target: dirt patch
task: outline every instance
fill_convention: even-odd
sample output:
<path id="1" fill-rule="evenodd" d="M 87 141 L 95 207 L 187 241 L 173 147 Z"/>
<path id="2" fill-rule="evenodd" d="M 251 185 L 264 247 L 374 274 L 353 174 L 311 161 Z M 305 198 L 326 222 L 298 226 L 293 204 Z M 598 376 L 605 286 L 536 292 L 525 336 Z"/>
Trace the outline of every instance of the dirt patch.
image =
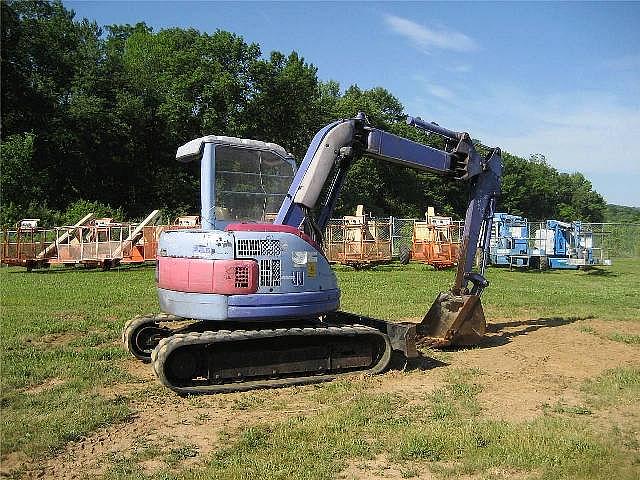
<path id="1" fill-rule="evenodd" d="M 168 444 L 179 446 L 187 445 L 198 453 L 182 464 L 188 464 L 209 453 L 220 444 L 220 431 L 231 428 L 238 428 L 242 422 L 238 417 L 237 413 L 217 406 L 214 399 L 205 399 L 196 403 L 168 392 L 139 391 L 134 395 L 148 397 L 135 402 L 134 407 L 135 412 L 126 423 L 105 428 L 98 431 L 78 442 L 70 443 L 63 453 L 32 470 L 25 471 L 26 478 L 89 478 L 103 474 L 114 460 L 130 457 L 149 446 L 160 452 L 166 452 Z M 146 461 L 145 470 L 166 467 L 166 463 L 161 459 L 150 459 Z"/>
<path id="2" fill-rule="evenodd" d="M 123 366 L 124 370 L 130 375 L 131 381 L 102 386 L 95 389 L 95 393 L 109 399 L 125 396 L 135 395 L 138 392 L 142 393 L 155 383 L 155 377 L 149 364 L 144 363 L 130 359 L 125 362 Z"/>
<path id="3" fill-rule="evenodd" d="M 373 459 L 349 461 L 348 466 L 338 475 L 338 479 L 349 480 L 393 480 L 407 478 L 412 478 L 418 480 L 431 480 L 435 478 L 427 468 L 422 465 L 419 469 L 409 464 L 402 466 L 390 462 L 383 456 L 379 456 Z"/>
<path id="4" fill-rule="evenodd" d="M 427 465 L 423 462 L 419 463 L 408 462 L 401 465 L 391 462 L 384 456 L 378 456 L 373 459 L 365 460 L 358 460 L 350 461 L 345 469 L 341 471 L 337 478 L 341 480 L 394 480 L 410 478 L 416 480 L 433 480 L 441 477 L 431 472 Z M 484 478 L 509 478 L 515 480 L 530 478 L 530 472 L 523 473 L 511 470 L 492 468 L 486 474 L 470 475 L 464 475 L 456 474 L 455 478 L 461 480 L 478 480 Z M 454 464 L 449 464 L 443 461 L 440 466 L 454 467 Z"/>
<path id="5" fill-rule="evenodd" d="M 631 322 L 627 321 L 623 322 L 599 321 L 596 320 L 592 321 L 588 321 L 580 322 L 580 326 L 584 329 L 592 328 L 597 333 L 601 334 L 622 333 L 636 335 L 640 335 L 640 322 Z"/>
<path id="6" fill-rule="evenodd" d="M 4 478 L 9 477 L 15 469 L 25 465 L 30 461 L 27 455 L 22 452 L 12 452 L 3 457 L 1 462 L 0 460 L 0 478 Z"/>
<path id="7" fill-rule="evenodd" d="M 150 365 L 131 360 L 125 366 L 138 383 L 123 383 L 99 389 L 98 393 L 107 396 L 125 395 L 132 399 L 132 408 L 134 412 L 126 423 L 107 427 L 99 430 L 78 442 L 69 443 L 62 453 L 37 465 L 24 465 L 24 461 L 6 462 L 7 472 L 23 466 L 25 478 L 42 478 L 71 479 L 98 477 L 104 474 L 113 463 L 125 459 L 134 459 L 148 475 L 164 469 L 173 463 L 180 468 L 199 463 L 212 452 L 228 442 L 228 436 L 250 425 L 280 421 L 295 415 L 311 414 L 329 407 L 311 403 L 309 399 L 313 386 L 209 396 L 181 397 L 156 384 Z M 182 458 L 179 453 L 177 462 L 171 458 L 183 447 L 190 452 Z M 156 451 L 152 458 L 140 458 L 150 451 Z"/>
<path id="8" fill-rule="evenodd" d="M 83 335 L 78 333 L 74 333 L 66 332 L 68 333 L 52 334 L 47 334 L 40 336 L 36 339 L 26 339 L 27 343 L 37 346 L 45 346 L 49 347 L 54 346 L 65 346 L 78 338 Z"/>
<path id="9" fill-rule="evenodd" d="M 611 368 L 640 364 L 640 348 L 594 335 L 591 331 L 634 333 L 640 330 L 637 323 L 559 318 L 561 319 L 503 320 L 491 323 L 485 344 L 477 348 L 450 351 L 439 355 L 440 361 L 426 359 L 409 371 L 392 371 L 376 377 L 352 380 L 368 391 L 398 393 L 410 402 L 421 400 L 444 383 L 443 377 L 453 368 L 477 368 L 481 373 L 478 379 L 484 387 L 479 399 L 485 417 L 521 421 L 540 416 L 551 404 L 581 405 L 585 401 L 580 388 L 585 379 L 596 376 Z M 229 437 L 247 426 L 280 421 L 295 415 L 311 415 L 331 407 L 315 396 L 315 386 L 310 386 L 210 396 L 180 397 L 158 385 L 149 366 L 131 359 L 125 362 L 126 369 L 134 380 L 100 389 L 98 393 L 107 397 L 123 395 L 130 399 L 133 414 L 127 423 L 104 428 L 77 442 L 69 443 L 60 455 L 37 464 L 29 464 L 23 456 L 9 456 L 3 463 L 4 471 L 22 466 L 26 478 L 85 478 L 102 475 L 117 459 L 133 459 L 148 475 L 171 465 L 169 456 L 171 448 L 188 447 L 188 452 L 174 467 L 179 468 L 200 463 L 212 452 L 229 442 Z M 421 468 L 411 472 L 411 465 L 391 465 L 384 458 L 353 461 L 339 476 L 345 479 L 405 478 L 414 473 L 414 478 L 431 479 L 431 473 Z M 503 476 L 518 478 L 518 474 L 501 472 Z M 632 408 L 631 414 L 637 422 L 639 412 Z M 344 401 L 349 401 L 351 393 L 345 392 Z M 626 417 L 619 420 L 635 426 Z M 607 417 L 607 412 L 603 411 L 597 415 Z"/>
<path id="10" fill-rule="evenodd" d="M 593 320 L 550 319 L 497 322 L 491 325 L 484 347 L 453 353 L 454 363 L 477 368 L 485 373 L 481 379 L 485 387 L 479 397 L 487 416 L 509 420 L 527 420 L 539 415 L 545 405 L 564 404 L 575 405 L 585 402 L 580 388 L 585 379 L 598 375 L 605 370 L 622 366 L 640 365 L 640 349 L 618 342 L 610 341 L 582 331 L 585 325 L 595 329 L 609 329 L 626 332 L 631 328 L 638 328 L 634 323 Z"/>

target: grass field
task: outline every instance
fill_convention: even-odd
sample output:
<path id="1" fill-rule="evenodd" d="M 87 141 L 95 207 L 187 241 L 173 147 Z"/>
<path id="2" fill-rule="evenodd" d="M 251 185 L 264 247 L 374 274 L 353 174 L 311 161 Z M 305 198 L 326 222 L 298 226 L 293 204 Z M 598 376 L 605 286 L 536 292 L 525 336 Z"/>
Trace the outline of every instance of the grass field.
<path id="1" fill-rule="evenodd" d="M 481 348 L 426 353 L 425 368 L 315 386 L 204 397 L 181 398 L 159 387 L 148 373 L 122 350 L 119 341 L 122 324 L 134 315 L 157 311 L 153 268 L 145 267 L 109 271 L 59 270 L 29 273 L 17 268 L 0 268 L 2 357 L 0 385 L 2 474 L 13 477 L 91 478 L 457 478 L 640 478 L 640 260 L 615 260 L 612 268 L 578 272 L 520 272 L 491 269 L 483 303 L 493 334 Z M 392 320 L 422 318 L 438 291 L 448 289 L 453 277 L 452 271 L 435 271 L 425 265 L 387 265 L 365 272 L 338 267 L 343 309 Z M 152 411 L 166 419 L 151 418 Z M 106 437 L 113 445 L 99 444 Z"/>

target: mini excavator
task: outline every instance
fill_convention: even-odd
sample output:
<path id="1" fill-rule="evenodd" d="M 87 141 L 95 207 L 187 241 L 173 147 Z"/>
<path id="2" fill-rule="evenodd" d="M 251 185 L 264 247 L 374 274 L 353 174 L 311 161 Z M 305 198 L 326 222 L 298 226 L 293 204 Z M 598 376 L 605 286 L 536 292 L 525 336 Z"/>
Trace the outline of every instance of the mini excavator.
<path id="1" fill-rule="evenodd" d="M 441 150 L 377 129 L 361 114 L 329 124 L 316 133 L 298 170 L 292 156 L 276 144 L 224 136 L 204 136 L 179 147 L 175 158 L 181 162 L 201 161 L 201 229 L 165 231 L 159 239 L 156 276 L 161 313 L 133 318 L 125 326 L 122 339 L 127 349 L 140 360 L 150 362 L 161 384 L 181 394 L 214 393 L 321 382 L 358 372 L 374 374 L 384 371 L 398 355 L 407 359 L 418 356 L 417 345 L 427 342 L 437 347 L 476 344 L 483 338 L 486 325 L 480 297 L 488 282 L 484 277 L 493 215 L 500 186 L 502 167 L 500 148 L 490 148 L 481 156 L 468 133 L 454 131 L 408 116 L 408 124 L 445 140 Z M 340 311 L 340 289 L 322 249 L 323 234 L 350 166 L 363 156 L 470 183 L 471 189 L 455 282 L 450 290 L 439 294 L 421 323 L 391 322 Z M 479 269 L 472 271 L 478 248 L 483 253 Z"/>

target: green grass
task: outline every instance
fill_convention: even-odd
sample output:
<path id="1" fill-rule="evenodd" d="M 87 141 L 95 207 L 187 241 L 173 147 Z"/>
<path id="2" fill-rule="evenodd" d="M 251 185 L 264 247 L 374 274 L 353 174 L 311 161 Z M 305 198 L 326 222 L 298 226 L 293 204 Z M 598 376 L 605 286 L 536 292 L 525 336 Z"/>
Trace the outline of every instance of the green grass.
<path id="1" fill-rule="evenodd" d="M 55 451 L 70 440 L 76 440 L 101 426 L 123 421 L 129 414 L 128 400 L 122 398 L 108 399 L 96 394 L 96 389 L 131 379 L 121 367 L 123 357 L 127 356 L 119 344 L 120 332 L 125 321 L 138 313 L 157 311 L 152 267 L 105 272 L 86 270 L 53 270 L 42 273 L 26 273 L 24 269 L 0 268 L 1 319 L 0 336 L 2 344 L 0 387 L 2 454 L 19 450 L 35 457 Z"/>
<path id="2" fill-rule="evenodd" d="M 637 404 L 640 400 L 640 366 L 633 368 L 628 368 L 622 367 L 609 370 L 597 377 L 586 382 L 583 387 L 583 390 L 588 396 L 590 403 L 600 407 L 625 404 Z"/>
<path id="3" fill-rule="evenodd" d="M 609 334 L 607 338 L 611 340 L 628 344 L 633 345 L 640 345 L 640 335 L 628 334 L 618 332 L 614 332 Z"/>
<path id="4" fill-rule="evenodd" d="M 531 318 L 596 318 L 608 320 L 637 320 L 640 316 L 640 260 L 621 259 L 613 261 L 613 266 L 589 271 L 511 271 L 497 267 L 487 269 L 486 276 L 491 285 L 485 290 L 482 299 L 487 319 Z M 454 270 L 436 271 L 427 265 L 413 264 L 402 266 L 393 264 L 386 266 L 379 266 L 372 270 L 356 271 L 347 267 L 337 267 L 342 293 L 342 309 L 387 319 L 414 318 L 423 316 L 438 292 L 449 290 L 454 280 Z"/>
<path id="5" fill-rule="evenodd" d="M 552 406 L 547 404 L 543 405 L 545 412 L 550 412 L 562 414 L 581 415 L 589 415 L 593 413 L 590 409 L 581 405 L 568 405 L 562 402 L 558 402 Z"/>
<path id="6" fill-rule="evenodd" d="M 315 415 L 297 417 L 280 423 L 259 425 L 245 429 L 237 440 L 227 447 L 217 451 L 205 466 L 174 473 L 171 478 L 199 479 L 206 478 L 229 479 L 331 479 L 352 460 L 364 461 L 383 456 L 391 463 L 403 467 L 405 477 L 426 468 L 451 479 L 463 474 L 486 474 L 498 468 L 534 475 L 535 478 L 634 478 L 635 472 L 617 443 L 618 438 L 595 435 L 586 423 L 571 418 L 543 416 L 529 422 L 517 423 L 480 418 L 477 394 L 482 390 L 480 373 L 468 370 L 455 370 L 446 377 L 446 384 L 419 403 L 408 404 L 403 396 L 356 390 L 357 395 L 350 403 L 335 402 L 335 407 Z M 345 391 L 333 390 L 339 399 Z"/>
<path id="7" fill-rule="evenodd" d="M 220 450 L 200 468 L 181 468 L 183 461 L 197 453 L 192 445 L 141 446 L 138 453 L 114 458 L 107 478 L 146 478 L 138 462 L 158 455 L 167 466 L 155 478 L 288 478 L 330 479 L 351 461 L 383 457 L 402 466 L 403 476 L 411 477 L 426 466 L 443 477 L 469 473 L 491 476 L 495 468 L 511 469 L 538 478 L 632 478 L 625 458 L 630 452 L 616 447 L 626 433 L 593 431 L 587 412 L 631 404 L 640 397 L 637 368 L 609 371 L 584 385 L 585 406 L 554 405 L 535 421 L 520 423 L 496 421 L 484 417 L 477 396 L 482 390 L 482 372 L 465 369 L 452 370 L 445 375 L 445 385 L 415 402 L 399 395 L 376 392 L 367 382 L 345 380 L 308 389 L 308 399 L 325 407 L 279 422 L 248 427 L 238 436 L 228 431 L 228 447 Z M 105 425 L 126 421 L 137 396 L 101 396 L 100 390 L 130 379 L 123 366 L 127 356 L 118 343 L 123 322 L 138 314 L 158 311 L 153 268 L 133 268 L 106 272 L 78 270 L 29 273 L 17 268 L 0 268 L 0 338 L 2 347 L 0 390 L 2 455 L 19 451 L 34 459 L 43 458 Z M 587 272 L 525 272 L 491 269 L 486 274 L 491 283 L 482 299 L 488 320 L 556 318 L 560 319 L 595 318 L 610 320 L 638 320 L 640 309 L 640 260 L 617 260 L 610 269 Z M 343 309 L 387 319 L 421 318 L 438 292 L 449 288 L 454 273 L 417 264 L 408 266 L 390 265 L 367 271 L 338 268 Z M 251 392 L 231 398 L 220 397 L 219 407 L 243 412 L 273 404 L 273 410 L 288 408 L 275 393 Z M 637 336 L 617 331 L 610 339 L 636 346 Z M 188 400 L 196 408 L 200 401 L 196 397 Z M 586 333 L 594 333 L 589 325 L 580 327 Z M 445 362 L 449 353 L 438 353 Z"/>
<path id="8" fill-rule="evenodd" d="M 605 335 L 598 332 L 595 328 L 588 326 L 582 326 L 578 329 L 583 333 L 585 333 L 597 336 L 601 338 L 630 345 L 640 345 L 640 335 L 630 334 L 629 333 L 613 332 Z"/>

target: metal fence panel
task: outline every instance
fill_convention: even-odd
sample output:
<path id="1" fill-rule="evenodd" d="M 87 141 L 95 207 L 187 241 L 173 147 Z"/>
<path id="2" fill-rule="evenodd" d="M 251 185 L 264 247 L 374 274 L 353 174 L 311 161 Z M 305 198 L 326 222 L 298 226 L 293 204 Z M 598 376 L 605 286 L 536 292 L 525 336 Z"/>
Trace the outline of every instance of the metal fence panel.
<path id="1" fill-rule="evenodd" d="M 593 232 L 594 246 L 600 249 L 604 252 L 605 258 L 612 258 L 616 257 L 625 258 L 636 258 L 640 257 L 640 224 L 606 223 L 583 223 L 583 229 L 588 229 Z"/>
<path id="2" fill-rule="evenodd" d="M 592 233 L 592 246 L 595 257 L 601 260 L 618 257 L 625 258 L 640 258 L 640 224 L 608 223 L 582 223 L 582 231 Z M 416 221 L 425 221 L 421 219 L 390 217 L 371 219 L 380 222 L 389 222 L 390 226 L 389 232 L 391 245 L 391 254 L 395 259 L 399 256 L 401 248 L 411 249 L 414 225 Z M 336 243 L 344 242 L 344 219 L 332 219 L 327 228 L 326 239 Z M 534 247 L 535 242 L 534 233 L 538 230 L 544 230 L 545 226 L 544 222 L 529 222 L 529 246 Z M 452 242 L 460 242 L 464 228 L 464 221 L 457 220 L 452 222 L 454 226 L 452 230 L 453 235 Z"/>
<path id="3" fill-rule="evenodd" d="M 410 250 L 412 246 L 412 241 L 414 225 L 417 219 L 409 218 L 402 218 L 390 217 L 391 229 L 391 248 L 393 257 L 398 257 L 400 253 L 401 248 L 404 249 Z"/>

